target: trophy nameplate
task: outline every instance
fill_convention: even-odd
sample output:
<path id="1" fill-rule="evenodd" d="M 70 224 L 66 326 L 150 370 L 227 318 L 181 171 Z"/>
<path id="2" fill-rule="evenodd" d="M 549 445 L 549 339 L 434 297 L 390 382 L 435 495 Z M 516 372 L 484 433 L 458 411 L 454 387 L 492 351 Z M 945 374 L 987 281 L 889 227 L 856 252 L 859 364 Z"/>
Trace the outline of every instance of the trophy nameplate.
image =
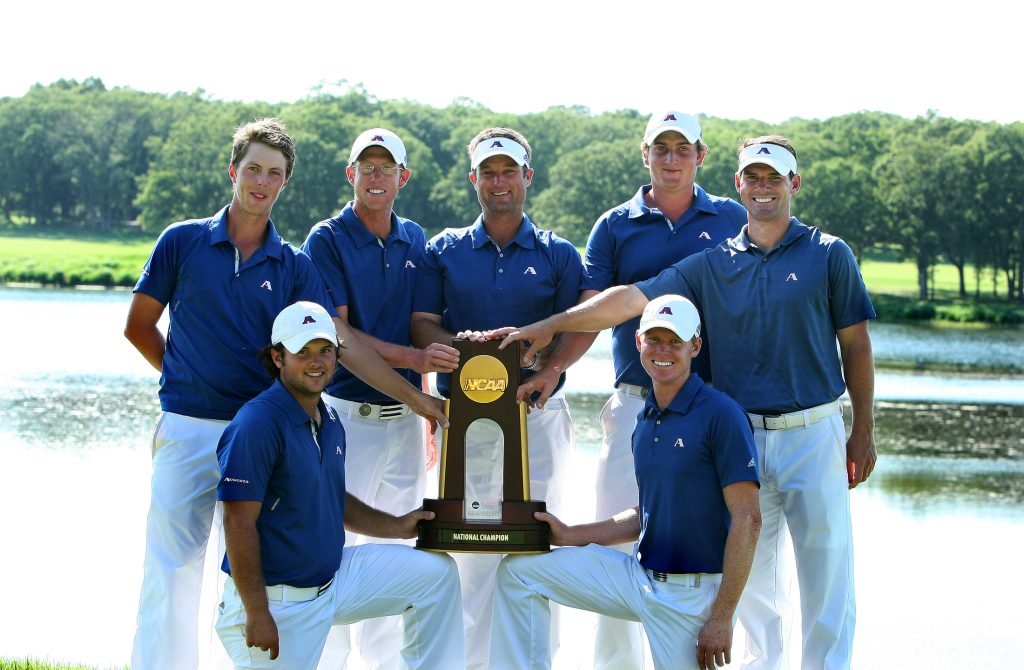
<path id="1" fill-rule="evenodd" d="M 450 426 L 444 433 L 439 469 L 439 499 L 425 499 L 423 509 L 435 512 L 435 519 L 419 523 L 416 548 L 443 551 L 491 553 L 533 553 L 549 551 L 549 526 L 533 518 L 534 512 L 546 511 L 545 502 L 530 500 L 530 486 L 525 405 L 516 402 L 516 390 L 519 385 L 520 357 L 518 345 L 498 350 L 499 340 L 478 343 L 457 339 L 452 344 L 460 353 L 460 365 L 452 375 L 450 397 L 445 406 Z"/>

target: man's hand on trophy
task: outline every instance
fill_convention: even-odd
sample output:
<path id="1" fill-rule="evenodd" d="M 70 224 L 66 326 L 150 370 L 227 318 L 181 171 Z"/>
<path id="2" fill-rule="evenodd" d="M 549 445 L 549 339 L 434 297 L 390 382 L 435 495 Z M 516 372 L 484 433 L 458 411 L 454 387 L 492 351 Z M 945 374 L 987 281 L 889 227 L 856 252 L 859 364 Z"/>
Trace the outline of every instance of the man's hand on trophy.
<path id="1" fill-rule="evenodd" d="M 423 520 L 431 520 L 435 518 L 435 513 L 431 511 L 424 511 L 421 507 L 395 518 L 396 531 L 391 537 L 406 539 L 411 539 L 417 537 L 419 522 Z"/>
<path id="2" fill-rule="evenodd" d="M 459 359 L 459 353 L 455 348 L 439 343 L 432 343 L 425 348 L 416 350 L 416 362 L 412 369 L 421 374 L 425 374 L 433 372 L 450 373 L 458 367 Z"/>
<path id="3" fill-rule="evenodd" d="M 546 357 L 538 352 L 534 365 L 526 369 L 537 370 L 532 376 L 518 387 L 516 395 L 517 402 L 526 403 L 528 413 L 534 409 L 543 409 L 545 404 L 558 385 L 561 372 L 556 366 L 549 365 L 545 366 Z"/>
<path id="4" fill-rule="evenodd" d="M 574 527 L 567 525 L 552 514 L 545 512 L 535 512 L 533 515 L 536 520 L 547 523 L 550 529 L 549 534 L 550 544 L 560 546 L 582 546 L 572 537 Z"/>
<path id="5" fill-rule="evenodd" d="M 489 339 L 486 335 L 487 331 L 463 330 L 455 334 L 456 339 L 462 339 L 478 343 L 487 341 Z"/>
<path id="6" fill-rule="evenodd" d="M 557 331 L 549 325 L 551 318 L 523 327 L 510 329 L 506 328 L 490 331 L 496 335 L 505 335 L 498 349 L 503 349 L 515 342 L 524 342 L 526 347 L 522 357 L 522 365 L 527 368 L 534 363 L 537 353 L 546 348 L 551 342 Z"/>
<path id="7" fill-rule="evenodd" d="M 413 412 L 426 419 L 430 424 L 430 430 L 432 433 L 437 430 L 438 425 L 443 428 L 449 428 L 448 418 L 444 412 L 444 400 L 422 392 L 417 394 L 415 402 L 410 404 L 410 408 Z"/>

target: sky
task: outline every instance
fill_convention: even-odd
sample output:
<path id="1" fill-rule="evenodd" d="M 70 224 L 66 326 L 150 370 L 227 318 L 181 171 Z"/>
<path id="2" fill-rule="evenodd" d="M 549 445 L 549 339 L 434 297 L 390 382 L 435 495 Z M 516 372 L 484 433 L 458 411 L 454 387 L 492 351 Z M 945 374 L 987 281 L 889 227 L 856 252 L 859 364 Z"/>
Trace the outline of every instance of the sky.
<path id="1" fill-rule="evenodd" d="M 933 110 L 942 116 L 1006 123 L 1024 120 L 1018 55 L 1024 6 L 1004 0 L 962 2 L 903 0 L 795 0 L 714 2 L 525 0 L 507 4 L 437 0 L 307 1 L 137 0 L 12 0 L 0 14 L 0 97 L 24 95 L 33 84 L 98 76 L 108 88 L 119 86 L 160 93 L 204 91 L 214 99 L 277 102 L 298 100 L 320 86 L 333 91 L 357 84 L 379 99 L 408 99 L 440 107 L 465 97 L 498 112 L 529 113 L 560 105 L 588 107 L 593 113 L 629 108 L 646 114 L 669 109 L 732 119 L 758 119 L 772 124 L 794 117 L 821 119 L 866 110 L 916 117 Z"/>

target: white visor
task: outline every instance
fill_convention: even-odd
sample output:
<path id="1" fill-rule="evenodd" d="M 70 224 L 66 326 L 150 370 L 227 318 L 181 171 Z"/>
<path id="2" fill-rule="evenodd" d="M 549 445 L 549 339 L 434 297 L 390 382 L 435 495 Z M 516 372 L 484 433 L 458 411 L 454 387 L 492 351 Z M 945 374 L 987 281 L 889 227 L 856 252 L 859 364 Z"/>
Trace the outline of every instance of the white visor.
<path id="1" fill-rule="evenodd" d="M 783 147 L 775 144 L 754 144 L 743 149 L 740 155 L 737 173 L 741 172 L 748 166 L 752 164 L 763 164 L 772 168 L 781 175 L 787 176 L 791 173 L 798 174 L 797 162 L 793 154 Z"/>
<path id="2" fill-rule="evenodd" d="M 471 160 L 471 169 L 474 170 L 486 159 L 496 155 L 505 155 L 511 157 L 519 166 L 528 166 L 528 154 L 525 148 L 517 142 L 507 137 L 493 137 L 481 141 L 473 152 Z"/>

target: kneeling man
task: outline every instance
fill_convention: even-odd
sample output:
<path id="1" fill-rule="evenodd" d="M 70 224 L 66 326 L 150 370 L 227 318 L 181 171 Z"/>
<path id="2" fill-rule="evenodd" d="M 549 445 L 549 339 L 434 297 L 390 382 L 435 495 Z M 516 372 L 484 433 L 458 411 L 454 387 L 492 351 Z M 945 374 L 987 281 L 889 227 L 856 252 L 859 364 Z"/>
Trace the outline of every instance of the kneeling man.
<path id="1" fill-rule="evenodd" d="M 297 302 L 284 309 L 274 321 L 270 345 L 261 352 L 276 379 L 271 387 L 243 406 L 222 435 L 217 449 L 221 472 L 217 496 L 223 503 L 227 552 L 222 569 L 228 574 L 216 629 L 237 668 L 315 669 L 331 626 L 402 613 L 405 623 L 402 662 L 409 668 L 456 668 L 464 666 L 460 587 L 455 563 L 446 555 L 421 552 L 406 546 L 370 544 L 344 548 L 345 530 L 379 537 L 411 538 L 419 520 L 432 518 L 432 512 L 415 511 L 396 517 L 370 507 L 345 492 L 345 433 L 336 413 L 321 401 L 321 393 L 334 374 L 340 345 L 329 312 L 313 302 Z"/>
<path id="2" fill-rule="evenodd" d="M 755 448 L 750 423 L 744 411 L 727 396 L 708 387 L 689 367 L 701 348 L 699 315 L 692 303 L 676 294 L 653 299 L 644 310 L 636 338 L 642 364 L 654 383 L 638 419 L 631 443 L 640 504 L 600 522 L 570 527 L 548 514 L 535 515 L 550 524 L 553 544 L 574 546 L 539 555 L 507 557 L 499 569 L 492 630 L 491 669 L 550 668 L 548 637 L 549 601 L 643 624 L 657 668 L 713 668 L 730 662 L 735 610 L 749 572 L 760 528 Z M 632 557 L 609 546 L 639 539 Z"/>

